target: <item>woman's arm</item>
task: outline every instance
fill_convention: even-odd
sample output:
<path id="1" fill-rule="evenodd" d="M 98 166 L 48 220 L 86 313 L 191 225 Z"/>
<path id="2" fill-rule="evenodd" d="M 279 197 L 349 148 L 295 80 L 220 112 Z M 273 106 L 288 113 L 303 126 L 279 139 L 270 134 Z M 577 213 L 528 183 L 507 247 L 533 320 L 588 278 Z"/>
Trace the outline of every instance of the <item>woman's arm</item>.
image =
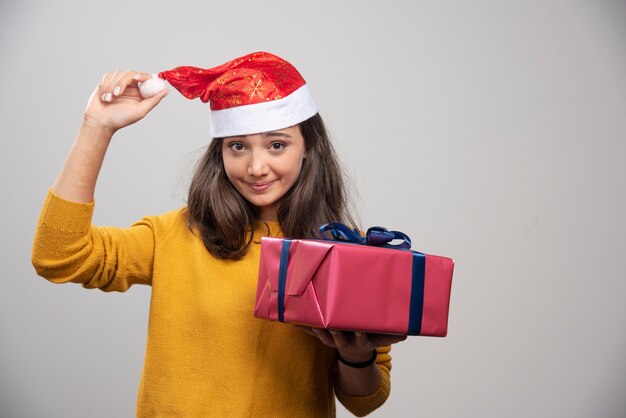
<path id="1" fill-rule="evenodd" d="M 376 392 L 380 385 L 380 371 L 375 362 L 366 367 L 361 368 L 357 368 L 349 366 L 338 360 L 338 365 L 336 381 L 340 388 L 347 394 L 354 396 L 365 396 L 370 395 Z M 352 363 L 363 363 L 368 361 L 372 356 L 372 350 L 355 353 L 346 353 L 338 348 L 338 355 L 343 359 Z M 342 332 L 335 332 L 335 342 L 338 338 L 345 341 L 349 338 Z M 362 333 L 355 333 L 354 339 L 367 339 L 367 335 Z M 364 345 L 368 345 L 365 341 Z"/>
<path id="2" fill-rule="evenodd" d="M 74 143 L 62 168 L 52 188 L 53 193 L 69 201 L 84 203 L 91 203 L 94 199 L 94 193 L 97 180 L 112 134 L 88 122 L 83 122 L 80 128 Z"/>
<path id="3" fill-rule="evenodd" d="M 384 347 L 405 340 L 407 335 L 396 335 L 341 331 L 295 326 L 319 338 L 325 345 L 336 348 L 339 356 L 348 362 L 355 363 L 362 363 L 368 361 L 372 356 L 373 350 L 379 347 Z M 380 372 L 375 362 L 364 368 L 355 368 L 338 361 L 338 366 L 336 380 L 342 391 L 353 396 L 367 396 L 375 393 L 380 384 Z"/>
<path id="4" fill-rule="evenodd" d="M 33 241 L 32 262 L 38 274 L 55 283 L 75 282 L 90 288 L 99 288 L 106 291 L 124 291 L 133 284 L 150 284 L 152 276 L 154 233 L 154 225 L 150 219 L 144 219 L 129 228 L 97 227 L 91 225 L 94 191 L 99 172 L 112 136 L 116 131 L 141 119 L 166 95 L 165 91 L 149 99 L 143 99 L 138 92 L 138 81 L 149 79 L 149 74 L 132 72 L 117 72 L 105 75 L 102 82 L 91 95 L 78 134 L 62 169 L 44 203 Z"/>
<path id="5" fill-rule="evenodd" d="M 298 325 L 295 326 L 320 339 L 325 345 L 336 348 L 338 356 L 345 361 L 351 363 L 368 363 L 372 358 L 373 350 L 376 350 L 375 362 L 365 367 L 353 367 L 338 360 L 335 378 L 335 390 L 337 398 L 350 412 L 357 416 L 367 415 L 384 403 L 389 395 L 390 387 L 390 377 L 389 373 L 391 368 L 390 345 L 405 340 L 407 335 L 395 335 L 329 330 L 317 328 L 311 328 Z"/>

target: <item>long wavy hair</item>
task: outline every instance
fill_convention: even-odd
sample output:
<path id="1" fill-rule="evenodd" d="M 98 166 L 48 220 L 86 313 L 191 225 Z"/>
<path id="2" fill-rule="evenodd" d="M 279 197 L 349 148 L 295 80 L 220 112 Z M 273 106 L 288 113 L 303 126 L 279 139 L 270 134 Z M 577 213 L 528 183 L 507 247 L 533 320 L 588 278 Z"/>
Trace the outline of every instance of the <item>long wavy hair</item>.
<path id="1" fill-rule="evenodd" d="M 284 235 L 293 238 L 318 238 L 318 229 L 322 224 L 334 221 L 356 226 L 349 207 L 343 172 L 339 164 L 322 118 L 319 113 L 299 124 L 305 143 L 306 154 L 299 177 L 291 188 L 280 200 L 277 212 L 278 221 Z M 208 251 L 216 257 L 223 259 L 239 259 L 245 255 L 252 242 L 254 231 L 262 226 L 259 209 L 244 198 L 231 183 L 226 174 L 222 156 L 222 139 L 217 138 L 212 140 L 206 152 L 198 164 L 189 189 L 187 214 L 189 227 L 200 235 Z"/>

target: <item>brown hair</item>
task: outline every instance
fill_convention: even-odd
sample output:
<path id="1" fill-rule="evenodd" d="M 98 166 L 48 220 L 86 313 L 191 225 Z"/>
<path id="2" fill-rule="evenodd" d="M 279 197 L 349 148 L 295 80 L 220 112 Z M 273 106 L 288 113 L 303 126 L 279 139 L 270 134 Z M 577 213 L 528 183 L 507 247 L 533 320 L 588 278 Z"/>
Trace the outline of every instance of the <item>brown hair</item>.
<path id="1" fill-rule="evenodd" d="M 336 221 L 356 226 L 348 208 L 346 190 L 341 169 L 323 121 L 319 113 L 299 124 L 305 142 L 306 156 L 298 179 L 292 187 L 281 199 L 277 213 L 279 223 L 285 236 L 293 238 L 318 238 L 318 227 L 325 223 Z M 208 251 L 214 256 L 224 259 L 239 259 L 245 255 L 253 239 L 252 232 L 261 226 L 260 211 L 237 191 L 226 175 L 222 157 L 222 139 L 217 138 L 212 140 L 204 156 L 199 162 L 190 187 L 188 199 L 188 222 L 190 229 L 198 231 Z"/>

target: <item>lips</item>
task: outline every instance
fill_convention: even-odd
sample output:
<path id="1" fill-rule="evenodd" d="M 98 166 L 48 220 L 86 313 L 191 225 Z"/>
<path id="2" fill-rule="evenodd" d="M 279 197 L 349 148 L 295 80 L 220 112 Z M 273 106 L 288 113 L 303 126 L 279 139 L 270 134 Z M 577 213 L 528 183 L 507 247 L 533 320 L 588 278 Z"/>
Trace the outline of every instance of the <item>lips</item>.
<path id="1" fill-rule="evenodd" d="M 246 183 L 246 184 L 250 190 L 256 193 L 262 193 L 264 192 L 271 187 L 271 186 L 276 180 L 273 181 L 260 183 Z"/>

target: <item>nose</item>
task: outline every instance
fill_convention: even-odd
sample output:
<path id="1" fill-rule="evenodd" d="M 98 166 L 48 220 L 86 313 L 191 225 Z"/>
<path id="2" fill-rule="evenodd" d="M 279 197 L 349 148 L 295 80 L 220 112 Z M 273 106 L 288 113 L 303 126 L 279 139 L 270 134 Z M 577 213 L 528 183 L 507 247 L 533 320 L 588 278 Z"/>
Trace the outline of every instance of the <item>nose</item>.
<path id="1" fill-rule="evenodd" d="M 248 168 L 248 175 L 255 177 L 261 177 L 266 176 L 269 172 L 269 167 L 266 160 L 264 155 L 260 152 L 254 150 L 251 154 L 249 163 Z"/>

